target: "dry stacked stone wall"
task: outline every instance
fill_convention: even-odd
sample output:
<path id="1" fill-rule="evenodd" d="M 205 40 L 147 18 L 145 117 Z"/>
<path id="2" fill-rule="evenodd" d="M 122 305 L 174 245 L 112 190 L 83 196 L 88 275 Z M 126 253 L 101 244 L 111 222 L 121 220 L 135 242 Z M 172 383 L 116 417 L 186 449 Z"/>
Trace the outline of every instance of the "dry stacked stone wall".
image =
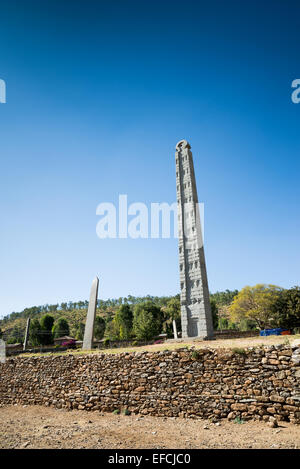
<path id="1" fill-rule="evenodd" d="M 149 415 L 197 418 L 208 418 L 214 421 L 223 418 L 234 419 L 285 420 L 295 423 L 300 423 L 300 349 L 281 345 L 261 348 L 241 349 L 213 349 L 187 350 L 110 354 L 100 353 L 81 355 L 77 354 L 34 357 L 23 357 L 7 358 L 6 362 L 0 365 L 0 405 L 15 404 L 30 405 L 35 404 L 59 408 L 111 412 L 117 410 Z"/>

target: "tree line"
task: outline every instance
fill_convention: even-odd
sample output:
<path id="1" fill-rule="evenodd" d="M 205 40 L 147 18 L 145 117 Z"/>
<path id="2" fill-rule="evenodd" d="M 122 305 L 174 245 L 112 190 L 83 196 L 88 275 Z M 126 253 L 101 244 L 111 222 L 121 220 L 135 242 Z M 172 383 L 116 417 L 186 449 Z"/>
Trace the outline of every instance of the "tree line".
<path id="1" fill-rule="evenodd" d="M 300 328 L 300 288 L 296 286 L 290 289 L 285 289 L 273 285 L 259 284 L 252 287 L 247 286 L 240 290 L 228 290 L 211 294 L 210 298 L 214 329 L 258 330 L 275 327 L 290 329 Z M 116 300 L 98 301 L 94 336 L 96 340 L 106 339 L 111 340 L 125 340 L 129 339 L 150 340 L 163 332 L 169 337 L 173 337 L 173 319 L 176 323 L 177 331 L 181 331 L 180 294 L 172 297 L 152 297 L 154 296 L 120 298 Z M 0 326 L 5 326 L 10 321 L 16 319 L 16 314 L 23 318 L 31 317 L 30 336 L 30 344 L 35 345 L 48 345 L 53 344 L 55 338 L 71 335 L 78 340 L 83 339 L 88 301 L 72 303 L 61 303 L 61 309 L 50 308 L 58 305 L 47 305 L 40 307 L 27 308 L 20 313 L 13 313 L 0 322 Z M 8 343 L 22 342 L 24 338 L 24 326 L 15 324 L 5 338 Z M 81 320 L 76 314 L 79 310 L 82 312 Z M 69 309 L 71 304 L 76 305 L 76 309 Z M 68 314 L 68 319 L 63 316 Z"/>
<path id="2" fill-rule="evenodd" d="M 38 306 L 34 306 L 26 308 L 20 312 L 13 312 L 4 316 L 0 321 L 3 325 L 17 318 L 25 318 L 37 316 L 43 313 L 69 312 L 74 311 L 83 311 L 88 309 L 88 300 L 83 300 L 75 302 L 70 301 L 54 304 L 47 304 Z M 126 297 L 120 297 L 117 299 L 110 299 L 105 300 L 99 299 L 97 302 L 97 308 L 102 311 L 105 312 L 110 309 L 115 309 L 123 304 L 129 304 L 134 305 L 142 303 L 146 301 L 153 301 L 157 306 L 162 306 L 173 296 L 162 296 L 162 297 L 147 295 L 148 296 L 137 297 L 130 295 Z"/>

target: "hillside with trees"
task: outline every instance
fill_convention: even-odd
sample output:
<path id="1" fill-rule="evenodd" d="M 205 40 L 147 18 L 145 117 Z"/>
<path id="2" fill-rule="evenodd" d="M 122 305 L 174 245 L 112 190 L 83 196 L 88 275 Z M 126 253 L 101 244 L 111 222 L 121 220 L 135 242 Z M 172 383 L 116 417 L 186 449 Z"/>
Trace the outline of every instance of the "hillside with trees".
<path id="1" fill-rule="evenodd" d="M 215 330 L 233 329 L 242 331 L 277 327 L 288 328 L 300 328 L 300 288 L 296 286 L 290 289 L 285 289 L 272 285 L 259 284 L 253 287 L 246 286 L 241 290 L 217 292 L 210 295 L 213 320 Z M 111 340 L 150 340 L 163 332 L 169 337 L 173 337 L 173 320 L 176 320 L 177 330 L 181 331 L 180 304 L 180 294 L 175 296 L 165 297 L 150 296 L 140 297 L 129 296 L 116 299 L 98 300 L 97 306 L 94 335 L 96 340 L 100 340 L 104 338 Z M 31 317 L 30 336 L 30 344 L 34 346 L 43 346 L 52 345 L 55 339 L 64 336 L 71 336 L 79 340 L 83 339 L 88 300 L 75 302 L 65 302 L 60 304 L 37 306 L 26 308 L 20 312 L 13 312 L 0 320 L 0 335 L 9 343 L 23 343 L 27 319 Z"/>

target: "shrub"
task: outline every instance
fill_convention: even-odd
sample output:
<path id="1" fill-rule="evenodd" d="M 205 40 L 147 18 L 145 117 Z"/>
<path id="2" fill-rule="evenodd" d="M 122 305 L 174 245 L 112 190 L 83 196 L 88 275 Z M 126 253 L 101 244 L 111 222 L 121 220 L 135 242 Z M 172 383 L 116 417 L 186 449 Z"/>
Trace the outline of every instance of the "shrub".
<path id="1" fill-rule="evenodd" d="M 192 359 L 196 359 L 195 360 L 199 359 L 201 355 L 200 355 L 199 351 L 195 350 L 193 350 L 191 355 Z"/>
<path id="2" fill-rule="evenodd" d="M 234 354 L 242 355 L 246 355 L 246 350 L 243 348 L 233 348 L 232 351 Z"/>
<path id="3" fill-rule="evenodd" d="M 234 419 L 234 423 L 241 424 L 245 423 L 244 422 L 244 420 L 243 420 L 238 416 Z"/>

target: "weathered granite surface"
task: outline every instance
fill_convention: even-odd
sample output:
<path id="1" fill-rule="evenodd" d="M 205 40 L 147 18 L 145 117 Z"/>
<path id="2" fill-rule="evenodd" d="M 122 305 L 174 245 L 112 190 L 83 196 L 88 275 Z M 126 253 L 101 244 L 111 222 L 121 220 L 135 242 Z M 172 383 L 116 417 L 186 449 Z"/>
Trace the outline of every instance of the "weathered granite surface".
<path id="1" fill-rule="evenodd" d="M 213 326 L 209 295 L 206 267 L 197 191 L 194 171 L 193 158 L 189 143 L 185 140 L 181 140 L 176 146 L 175 160 L 176 166 L 177 199 L 178 213 L 179 262 L 180 275 L 182 337 L 194 337 L 213 338 Z"/>

